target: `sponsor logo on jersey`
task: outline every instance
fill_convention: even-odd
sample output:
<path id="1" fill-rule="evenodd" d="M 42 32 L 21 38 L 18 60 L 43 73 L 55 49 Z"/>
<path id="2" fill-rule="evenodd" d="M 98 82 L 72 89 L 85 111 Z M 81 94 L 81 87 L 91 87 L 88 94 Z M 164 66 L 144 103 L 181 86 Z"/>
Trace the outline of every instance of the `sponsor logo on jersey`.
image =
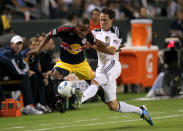
<path id="1" fill-rule="evenodd" d="M 62 47 L 70 53 L 73 54 L 77 54 L 83 50 L 83 47 L 79 44 L 73 44 L 69 45 L 66 43 L 62 42 L 61 44 L 61 48 Z"/>

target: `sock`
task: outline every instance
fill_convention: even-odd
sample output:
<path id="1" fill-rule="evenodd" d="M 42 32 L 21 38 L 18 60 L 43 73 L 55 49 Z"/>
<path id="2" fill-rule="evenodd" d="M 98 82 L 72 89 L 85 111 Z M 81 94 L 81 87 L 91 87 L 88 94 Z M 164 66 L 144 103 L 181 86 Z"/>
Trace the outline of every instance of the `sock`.
<path id="1" fill-rule="evenodd" d="M 95 85 L 91 85 L 84 91 L 81 101 L 81 103 L 85 102 L 87 100 L 92 97 L 97 93 L 98 89 L 99 88 Z"/>
<path id="2" fill-rule="evenodd" d="M 120 112 L 127 113 L 131 112 L 136 113 L 142 115 L 142 109 L 138 107 L 122 102 L 120 102 L 118 103 L 118 107 L 116 111 L 116 112 Z"/>

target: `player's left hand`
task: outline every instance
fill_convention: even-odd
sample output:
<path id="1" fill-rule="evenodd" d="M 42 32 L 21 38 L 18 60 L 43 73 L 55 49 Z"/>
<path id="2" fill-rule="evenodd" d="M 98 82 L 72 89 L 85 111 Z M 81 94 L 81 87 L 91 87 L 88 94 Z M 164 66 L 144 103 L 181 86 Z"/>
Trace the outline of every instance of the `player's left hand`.
<path id="1" fill-rule="evenodd" d="M 96 39 L 92 33 L 88 33 L 85 37 L 87 41 L 88 42 L 92 44 L 95 44 L 96 43 Z"/>

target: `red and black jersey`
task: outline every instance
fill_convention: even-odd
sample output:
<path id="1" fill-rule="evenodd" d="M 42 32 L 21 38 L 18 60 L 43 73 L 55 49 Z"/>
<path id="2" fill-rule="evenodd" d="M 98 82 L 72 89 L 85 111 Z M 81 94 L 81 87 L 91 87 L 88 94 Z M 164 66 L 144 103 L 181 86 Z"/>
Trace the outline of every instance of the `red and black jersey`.
<path id="1" fill-rule="evenodd" d="M 83 39 L 78 36 L 76 32 L 76 27 L 74 26 L 63 25 L 63 26 L 58 27 L 54 29 L 50 32 L 50 36 L 55 37 L 59 37 L 61 38 L 61 42 L 60 47 L 61 47 L 60 52 L 60 57 L 61 61 L 71 64 L 76 64 L 80 63 L 85 60 L 85 56 L 84 55 L 82 46 L 85 45 L 82 42 Z"/>

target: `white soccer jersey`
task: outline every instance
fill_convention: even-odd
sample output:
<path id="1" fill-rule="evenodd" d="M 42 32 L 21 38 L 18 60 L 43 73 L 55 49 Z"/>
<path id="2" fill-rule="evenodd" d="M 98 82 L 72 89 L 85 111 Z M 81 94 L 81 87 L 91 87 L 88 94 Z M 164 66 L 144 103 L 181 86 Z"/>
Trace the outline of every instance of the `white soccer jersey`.
<path id="1" fill-rule="evenodd" d="M 121 65 L 119 61 L 119 52 L 117 52 L 113 55 L 106 54 L 101 52 L 97 51 L 98 55 L 98 67 L 96 70 L 96 77 L 93 79 L 95 80 L 101 85 L 104 91 L 105 95 L 105 101 L 107 102 L 112 101 L 116 99 L 116 87 L 117 89 L 116 83 L 116 79 L 120 76 L 121 70 Z M 107 45 L 114 46 L 117 50 L 121 44 L 122 41 L 118 27 L 114 26 L 108 31 L 104 31 L 101 29 L 93 30 L 92 32 L 96 39 L 100 40 L 106 44 Z"/>
<path id="2" fill-rule="evenodd" d="M 101 29 L 97 29 L 92 31 L 92 32 L 96 39 L 100 40 L 105 43 L 105 44 L 109 46 L 109 45 L 115 47 L 117 50 L 121 44 L 122 41 L 119 30 L 117 26 L 113 26 L 110 30 L 106 31 L 105 31 Z M 97 51 L 98 55 L 98 66 L 101 66 L 106 64 L 108 60 L 119 60 L 119 52 L 118 52 L 113 55 L 106 54 L 101 52 Z"/>

